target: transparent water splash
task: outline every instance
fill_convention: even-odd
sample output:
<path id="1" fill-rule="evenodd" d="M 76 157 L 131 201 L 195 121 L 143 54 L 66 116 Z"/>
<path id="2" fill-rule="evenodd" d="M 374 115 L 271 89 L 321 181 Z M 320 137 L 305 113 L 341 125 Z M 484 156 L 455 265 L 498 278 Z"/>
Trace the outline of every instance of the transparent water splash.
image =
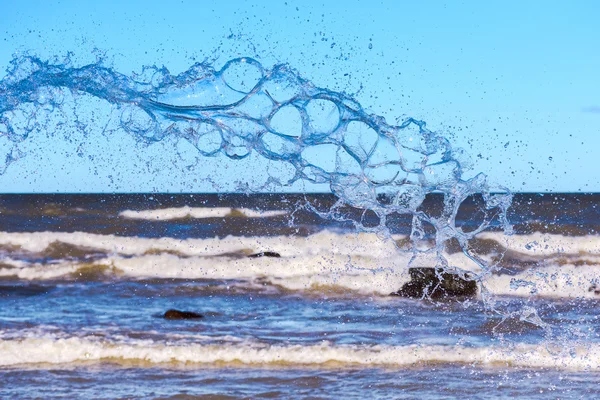
<path id="1" fill-rule="evenodd" d="M 340 209 L 348 206 L 373 213 L 378 217 L 378 224 L 365 226 L 360 219 L 353 221 L 359 230 L 374 232 L 383 238 L 391 237 L 387 221 L 396 215 L 412 215 L 410 246 L 399 250 L 413 252 L 408 267 L 426 264 L 461 272 L 460 266 L 450 265 L 444 255 L 445 245 L 455 239 L 466 256 L 481 267 L 480 281 L 493 268 L 470 249 L 469 241 L 497 219 L 509 235 L 513 231 L 507 219 L 507 210 L 511 203 L 511 192 L 492 194 L 484 173 L 463 180 L 463 170 L 469 165 L 468 157 L 462 149 L 454 149 L 447 139 L 427 129 L 425 122 L 410 118 L 399 125 L 389 125 L 382 117 L 369 113 L 351 96 L 315 86 L 286 64 L 267 69 L 252 57 L 230 60 L 219 71 L 206 63 L 197 63 L 181 74 L 173 75 L 165 68 L 146 67 L 141 74 L 124 75 L 104 65 L 102 61 L 79 67 L 74 66 L 69 59 L 51 62 L 30 56 L 14 58 L 0 86 L 0 134 L 7 157 L 0 161 L 1 172 L 22 156 L 18 144 L 26 141 L 32 131 L 40 129 L 38 113 L 59 114 L 67 97 L 80 99 L 79 112 L 85 114 L 85 102 L 100 101 L 109 105 L 118 115 L 119 127 L 147 144 L 169 137 L 183 138 L 193 145 L 201 155 L 208 157 L 223 154 L 234 160 L 245 158 L 254 152 L 264 158 L 292 167 L 293 176 L 280 185 L 290 185 L 299 180 L 316 183 L 326 183 L 340 200 L 327 212 L 316 210 L 324 218 L 343 219 Z M 461 203 L 474 194 L 482 194 L 484 218 L 476 229 L 465 231 L 455 221 Z M 435 216 L 419 207 L 429 193 L 443 193 L 444 200 L 441 212 Z"/>

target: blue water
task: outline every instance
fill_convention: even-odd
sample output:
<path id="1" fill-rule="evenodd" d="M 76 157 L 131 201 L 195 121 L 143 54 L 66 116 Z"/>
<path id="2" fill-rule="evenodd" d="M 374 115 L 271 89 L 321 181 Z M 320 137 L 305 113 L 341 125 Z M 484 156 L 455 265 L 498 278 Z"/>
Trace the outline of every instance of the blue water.
<path id="1" fill-rule="evenodd" d="M 596 268 L 590 260 L 598 250 L 576 250 L 598 242 L 596 234 L 573 235 L 573 226 L 566 223 L 557 243 L 580 245 L 567 253 L 563 247 L 531 264 L 533 255 L 518 247 L 503 262 L 505 269 L 483 282 L 494 296 L 436 300 L 396 298 L 388 293 L 401 287 L 404 277 L 385 268 L 366 268 L 391 262 L 387 253 L 374 245 L 382 240 L 373 235 L 356 238 L 353 226 L 320 220 L 313 212 L 295 215 L 302 232 L 290 231 L 286 214 L 263 217 L 244 217 L 226 208 L 286 211 L 295 196 L 199 195 L 192 201 L 188 195 L 152 195 L 151 204 L 143 204 L 141 195 L 72 195 L 2 196 L 0 200 L 6 230 L 0 234 L 0 340 L 2 397 L 47 397 L 162 398 L 178 394 L 222 398 L 270 397 L 325 398 L 411 398 L 418 393 L 426 398 L 514 396 L 576 398 L 593 396 L 598 369 L 600 295 L 590 291 L 586 273 Z M 517 196 L 516 207 L 523 221 L 515 226 L 517 239 L 530 236 L 528 220 L 536 226 L 553 217 L 546 207 L 533 207 L 537 215 L 530 215 L 529 196 Z M 189 204 L 198 216 L 157 221 L 124 217 L 133 205 L 168 217 L 168 210 Z M 545 293 L 546 271 L 559 272 L 576 264 L 583 275 L 572 274 L 573 283 Z M 169 320 L 162 317 L 169 308 L 202 313 L 199 320 Z M 316 207 L 330 207 L 331 195 L 314 195 L 304 198 Z M 492 232 L 497 242 L 477 249 L 483 255 L 503 244 L 503 232 Z M 245 255 L 262 251 L 276 251 L 281 258 L 249 258 Z M 528 280 L 541 294 L 524 293 L 516 282 Z M 397 241 L 411 233 L 400 225 L 394 229 Z M 565 200 L 565 204 L 577 204 L 594 197 L 580 195 L 576 200 Z M 219 209 L 230 216 L 199 218 Z M 433 199 L 427 207 L 433 210 L 441 201 Z M 219 236 L 207 235 L 205 229 L 221 232 Z M 571 264 L 556 265 L 556 261 L 565 259 Z M 534 233 L 549 238 L 555 233 Z M 538 205 L 545 198 L 533 196 Z"/>

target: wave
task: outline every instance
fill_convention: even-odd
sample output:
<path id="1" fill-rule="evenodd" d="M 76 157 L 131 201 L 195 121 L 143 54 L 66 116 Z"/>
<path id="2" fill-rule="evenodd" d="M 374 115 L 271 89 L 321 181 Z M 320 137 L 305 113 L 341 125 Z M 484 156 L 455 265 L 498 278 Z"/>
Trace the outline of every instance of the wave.
<path id="1" fill-rule="evenodd" d="M 197 219 L 220 218 L 232 217 L 255 218 L 267 218 L 287 215 L 288 211 L 276 210 L 270 210 L 262 211 L 242 208 L 242 209 L 226 207 L 221 207 L 209 208 L 184 206 L 186 207 L 169 208 L 150 210 L 125 210 L 119 213 L 120 216 L 129 219 L 135 219 L 159 221 L 186 219 Z"/>
<path id="2" fill-rule="evenodd" d="M 386 295 L 397 290 L 409 280 L 408 276 L 395 259 L 384 265 L 381 260 L 357 257 L 352 259 L 352 265 L 348 264 L 348 258 L 337 256 L 302 257 L 287 259 L 232 259 L 216 260 L 194 257 L 182 259 L 172 255 L 161 255 L 130 258 L 112 257 L 88 264 L 72 262 L 64 262 L 46 265 L 38 264 L 16 267 L 0 268 L 0 277 L 14 277 L 27 280 L 51 280 L 55 279 L 92 280 L 106 278 L 152 279 L 233 280 L 245 280 L 247 284 L 241 285 L 251 290 L 257 286 L 270 285 L 293 291 L 351 291 L 356 293 Z M 229 290 L 229 286 L 226 282 L 222 284 L 222 290 Z"/>
<path id="3" fill-rule="evenodd" d="M 63 279 L 80 281 L 104 279 L 175 279 L 215 281 L 217 286 L 205 287 L 206 291 L 217 292 L 221 290 L 231 293 L 231 285 L 237 290 L 256 290 L 265 291 L 267 286 L 289 291 L 320 293 L 348 293 L 385 296 L 400 289 L 410 278 L 405 266 L 410 257 L 397 257 L 388 260 L 358 256 L 350 258 L 338 255 L 283 258 L 221 258 L 217 259 L 198 257 L 181 258 L 174 255 L 165 254 L 134 257 L 107 257 L 91 263 L 65 262 L 47 264 L 4 261 L 5 266 L 0 267 L 0 277 L 21 279 L 34 281 Z M 487 293 L 506 296 L 600 299 L 600 289 L 598 282 L 600 275 L 600 266 L 579 267 L 571 265 L 551 265 L 533 269 L 514 275 L 487 275 L 480 280 Z"/>
<path id="4" fill-rule="evenodd" d="M 0 232 L 0 249 L 8 253 L 22 251 L 56 259 L 63 257 L 76 255 L 83 256 L 98 253 L 130 256 L 166 253 L 182 256 L 199 256 L 242 255 L 264 251 L 276 252 L 287 257 L 321 254 L 379 257 L 393 257 L 399 253 L 410 249 L 406 244 L 410 238 L 406 235 L 392 235 L 383 240 L 376 234 L 363 232 L 357 233 L 341 233 L 334 231 L 324 230 L 306 237 L 285 235 L 273 236 L 231 236 L 202 239 L 180 239 L 167 237 L 151 238 L 98 234 L 83 232 Z M 518 266 L 520 263 L 526 266 L 535 261 L 549 260 L 558 265 L 597 265 L 600 257 L 600 235 L 592 235 L 579 237 L 540 233 L 506 236 L 499 232 L 483 232 L 473 239 L 471 249 L 491 264 L 501 256 Z M 446 253 L 453 255 L 459 254 L 462 250 L 447 246 Z M 435 245 L 424 240 L 419 243 L 421 249 Z M 461 268 L 471 269 L 462 264 Z"/>
<path id="5" fill-rule="evenodd" d="M 128 237 L 77 232 L 45 232 L 25 233 L 0 232 L 0 246 L 41 254 L 49 248 L 59 243 L 86 249 L 90 252 L 97 251 L 128 256 L 158 253 L 168 253 L 183 256 L 215 256 L 238 253 L 240 254 L 267 251 L 277 252 L 288 257 L 316 254 L 328 254 L 361 255 L 379 257 L 393 257 L 397 252 L 395 244 L 392 240 L 382 240 L 374 234 L 364 233 L 340 234 L 325 230 L 307 237 L 289 236 L 257 236 L 249 237 L 229 236 L 222 238 L 198 239 L 152 238 Z M 397 235 L 392 238 L 400 241 L 406 236 Z"/>
<path id="6" fill-rule="evenodd" d="M 65 364 L 85 362 L 110 362 L 126 364 L 135 364 L 141 367 L 167 363 L 234 365 L 258 365 L 280 367 L 319 366 L 330 366 L 335 367 L 356 365 L 378 367 L 382 366 L 400 368 L 426 364 L 458 364 L 500 367 L 544 368 L 574 370 L 600 370 L 600 346 L 593 344 L 571 348 L 564 346 L 554 352 L 550 350 L 550 346 L 520 344 L 507 347 L 499 346 L 469 347 L 464 346 L 428 345 L 389 346 L 377 345 L 334 345 L 327 342 L 317 345 L 273 345 L 261 343 L 201 344 L 179 344 L 175 342 L 168 343 L 150 340 L 120 341 L 92 338 L 71 337 L 67 338 L 35 337 L 22 339 L 0 340 L 0 366 L 9 366 L 33 364 Z"/>
<path id="7" fill-rule="evenodd" d="M 481 232 L 476 239 L 485 240 L 491 240 L 503 244 L 508 249 L 532 256 L 546 256 L 566 254 L 577 254 L 586 253 L 596 255 L 600 255 L 600 235 L 572 236 L 557 234 L 535 232 L 530 234 L 505 236 L 497 234 L 499 232 Z"/>
<path id="8" fill-rule="evenodd" d="M 485 288 L 489 293 L 498 295 L 532 297 L 600 299 L 600 287 L 598 283 L 600 279 L 600 265 L 583 267 L 572 265 L 549 265 L 547 266 L 534 268 L 512 276 L 502 275 L 491 276 L 485 280 Z"/>
<path id="9" fill-rule="evenodd" d="M 278 290 L 324 293 L 336 292 L 386 296 L 398 290 L 409 280 L 408 265 L 415 260 L 411 251 L 398 251 L 407 236 L 397 236 L 392 240 L 383 241 L 373 233 L 345 234 L 323 231 L 307 237 L 286 236 L 266 237 L 234 237 L 178 240 L 171 238 L 155 239 L 81 233 L 44 232 L 40 233 L 0 233 L 0 243 L 5 254 L 0 261 L 0 277 L 34 281 L 38 280 L 175 279 L 209 280 L 221 283 L 210 286 L 210 290 L 229 289 L 233 280 L 237 289 L 265 291 L 265 287 Z M 503 266 L 493 273 L 486 272 L 461 252 L 448 252 L 445 256 L 451 265 L 477 275 L 483 291 L 490 294 L 510 296 L 596 299 L 600 297 L 600 256 L 597 238 L 564 238 L 557 235 L 527 235 L 510 238 L 511 243 L 500 246 L 505 237 L 500 233 L 485 233 L 480 240 L 488 244 L 480 255 L 492 266 L 501 253 L 505 257 L 497 264 Z M 416 260 L 419 267 L 436 267 L 436 257 L 421 257 Z M 529 244 L 533 239 L 546 243 L 540 256 Z M 266 251 L 274 253 L 280 257 L 247 257 Z"/>

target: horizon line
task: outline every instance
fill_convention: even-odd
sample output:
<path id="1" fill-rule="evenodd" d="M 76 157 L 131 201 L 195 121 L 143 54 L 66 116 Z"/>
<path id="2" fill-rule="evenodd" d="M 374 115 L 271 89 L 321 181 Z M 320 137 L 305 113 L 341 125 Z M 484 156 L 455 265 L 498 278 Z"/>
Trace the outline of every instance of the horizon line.
<path id="1" fill-rule="evenodd" d="M 238 195 L 324 195 L 336 195 L 331 192 L 244 192 L 0 192 L 0 196 L 23 195 L 110 195 L 178 195 Z M 556 195 L 600 195 L 600 192 L 577 192 L 567 191 L 563 192 L 531 191 L 514 191 L 510 194 Z M 491 191 L 491 194 L 505 193 L 507 192 Z M 443 194 L 443 192 L 431 192 L 427 194 Z"/>

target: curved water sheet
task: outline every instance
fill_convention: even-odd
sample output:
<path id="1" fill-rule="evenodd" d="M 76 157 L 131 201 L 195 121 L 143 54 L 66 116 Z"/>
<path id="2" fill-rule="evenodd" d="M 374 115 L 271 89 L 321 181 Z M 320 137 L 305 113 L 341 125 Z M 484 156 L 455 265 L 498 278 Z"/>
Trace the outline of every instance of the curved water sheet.
<path id="1" fill-rule="evenodd" d="M 23 147 L 32 133 L 41 131 L 51 136 L 54 129 L 67 121 L 62 120 L 67 110 L 74 109 L 75 127 L 84 132 L 99 120 L 106 121 L 105 134 L 127 132 L 139 142 L 152 144 L 168 137 L 186 140 L 204 157 L 224 155 L 233 161 L 254 155 L 274 163 L 290 173 L 271 182 L 284 188 L 301 181 L 327 185 L 338 200 L 330 209 L 320 209 L 310 204 L 304 205 L 324 218 L 352 222 L 357 230 L 374 233 L 384 241 L 395 241 L 398 250 L 408 261 L 400 265 L 391 262 L 390 269 L 417 267 L 438 267 L 460 274 L 468 270 L 477 281 L 484 303 L 499 312 L 504 312 L 491 300 L 486 284 L 498 266 L 475 253 L 471 241 L 493 223 L 510 235 L 512 230 L 506 216 L 512 196 L 507 190 L 492 190 L 482 172 L 469 179 L 462 177 L 468 162 L 463 149 L 454 149 L 446 138 L 427 129 L 424 122 L 410 118 L 399 125 L 390 125 L 381 117 L 371 114 L 349 95 L 315 86 L 286 64 L 266 68 L 252 58 L 233 59 L 218 70 L 206 63 L 196 63 L 183 73 L 174 76 L 166 68 L 146 67 L 141 74 L 124 75 L 100 62 L 81 66 L 74 65 L 69 59 L 62 61 L 45 61 L 32 56 L 14 58 L 0 85 L 0 140 L 2 144 L 0 171 L 27 154 Z M 482 195 L 483 202 L 477 214 L 483 216 L 474 228 L 465 229 L 456 222 L 459 208 L 466 199 L 477 194 Z M 390 234 L 389 221 L 400 216 L 412 218 L 411 234 L 404 240 L 398 240 Z M 429 212 L 421 206 L 427 195 L 434 193 L 443 195 L 443 206 L 437 212 Z M 541 323 L 533 309 L 520 311 L 519 317 L 535 323 Z M 460 256 L 448 257 L 448 248 L 452 244 Z"/>

